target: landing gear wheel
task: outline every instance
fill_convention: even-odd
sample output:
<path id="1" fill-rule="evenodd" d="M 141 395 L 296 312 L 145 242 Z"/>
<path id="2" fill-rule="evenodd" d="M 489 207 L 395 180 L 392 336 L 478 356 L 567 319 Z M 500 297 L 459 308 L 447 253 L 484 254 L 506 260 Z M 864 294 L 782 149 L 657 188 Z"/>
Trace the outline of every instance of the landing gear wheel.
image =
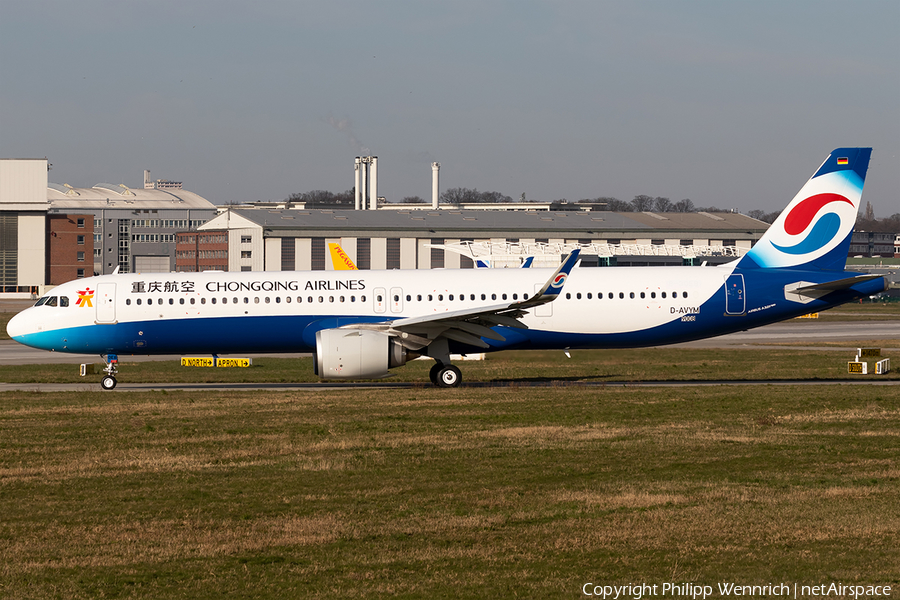
<path id="1" fill-rule="evenodd" d="M 437 372 L 437 386 L 446 388 L 451 387 L 457 387 L 460 383 L 462 378 L 460 370 L 456 367 L 452 365 L 443 365 Z"/>
<path id="2" fill-rule="evenodd" d="M 431 382 L 436 386 L 438 386 L 438 373 L 440 369 L 444 366 L 440 363 L 435 363 L 430 370 L 429 377 Z"/>
<path id="3" fill-rule="evenodd" d="M 100 383 L 102 389 L 107 390 L 112 390 L 116 387 L 117 381 L 114 376 L 108 375 L 102 378 Z"/>

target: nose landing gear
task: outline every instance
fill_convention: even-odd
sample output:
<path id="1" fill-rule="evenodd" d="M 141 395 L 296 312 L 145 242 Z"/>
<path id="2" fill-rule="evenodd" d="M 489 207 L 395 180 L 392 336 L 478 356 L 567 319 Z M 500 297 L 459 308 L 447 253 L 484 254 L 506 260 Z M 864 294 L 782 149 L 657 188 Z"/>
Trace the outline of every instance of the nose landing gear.
<path id="1" fill-rule="evenodd" d="M 112 390 L 116 387 L 117 381 L 115 377 L 118 371 L 117 367 L 118 359 L 117 355 L 113 354 L 109 354 L 106 358 L 107 367 L 102 371 L 107 374 L 101 379 L 100 385 L 103 390 Z"/>

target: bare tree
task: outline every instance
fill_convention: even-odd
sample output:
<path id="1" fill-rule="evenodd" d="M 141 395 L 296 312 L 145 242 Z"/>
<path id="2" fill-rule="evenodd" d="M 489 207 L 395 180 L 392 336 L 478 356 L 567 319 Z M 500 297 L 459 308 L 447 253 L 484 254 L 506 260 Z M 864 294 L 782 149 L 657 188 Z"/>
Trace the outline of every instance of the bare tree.
<path id="1" fill-rule="evenodd" d="M 671 212 L 673 209 L 673 205 L 669 198 L 663 197 L 656 197 L 653 202 L 653 210 L 658 213 L 661 212 Z"/>
<path id="2" fill-rule="evenodd" d="M 654 201 L 652 197 L 645 195 L 637 195 L 631 202 L 633 209 L 637 212 L 648 211 L 652 209 Z"/>
<path id="3" fill-rule="evenodd" d="M 870 202 L 867 201 L 865 210 L 864 219 L 868 221 L 874 221 L 875 217 L 874 210 Z"/>
<path id="4" fill-rule="evenodd" d="M 421 204 L 425 202 L 420 196 L 408 196 L 401 199 L 401 203 L 410 204 Z"/>
<path id="5" fill-rule="evenodd" d="M 673 211 L 683 213 L 692 212 L 695 210 L 693 202 L 689 199 L 683 199 L 673 204 Z"/>

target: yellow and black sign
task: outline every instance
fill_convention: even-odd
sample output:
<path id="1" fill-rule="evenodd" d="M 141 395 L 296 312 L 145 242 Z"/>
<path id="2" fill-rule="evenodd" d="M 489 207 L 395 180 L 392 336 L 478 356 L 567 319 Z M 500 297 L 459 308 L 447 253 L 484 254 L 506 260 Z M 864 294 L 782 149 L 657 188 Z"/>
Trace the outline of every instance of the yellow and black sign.
<path id="1" fill-rule="evenodd" d="M 858 348 L 858 355 L 860 358 L 873 357 L 881 357 L 881 348 Z"/>
<path id="2" fill-rule="evenodd" d="M 204 357 L 182 357 L 181 362 L 181 366 L 196 367 L 248 367 L 252 366 L 252 359 L 248 358 L 226 358 Z"/>
<path id="3" fill-rule="evenodd" d="M 212 357 L 182 357 L 181 362 L 181 366 L 196 367 L 215 367 L 215 359 Z"/>
<path id="4" fill-rule="evenodd" d="M 216 361 L 216 367 L 237 367 L 244 368 L 252 366 L 252 359 L 248 358 L 218 358 Z"/>
<path id="5" fill-rule="evenodd" d="M 853 374 L 867 374 L 867 363 L 863 362 L 850 361 L 848 364 L 848 373 Z"/>

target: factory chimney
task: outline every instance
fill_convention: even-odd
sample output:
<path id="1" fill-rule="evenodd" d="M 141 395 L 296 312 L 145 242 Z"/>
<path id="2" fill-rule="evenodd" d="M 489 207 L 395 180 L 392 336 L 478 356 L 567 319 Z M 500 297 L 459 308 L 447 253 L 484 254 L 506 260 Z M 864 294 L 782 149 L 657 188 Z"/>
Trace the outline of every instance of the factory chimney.
<path id="1" fill-rule="evenodd" d="M 361 189 L 360 185 L 361 181 L 361 174 L 360 170 L 361 164 L 361 159 L 357 156 L 355 159 L 355 163 L 354 167 L 355 171 L 354 200 L 354 210 L 360 210 L 360 205 Z"/>
<path id="2" fill-rule="evenodd" d="M 377 157 L 371 157 L 371 175 L 370 192 L 371 196 L 370 205 L 370 210 L 377 210 Z"/>
<path id="3" fill-rule="evenodd" d="M 432 164 L 433 179 L 432 184 L 432 208 L 436 210 L 439 208 L 439 177 L 440 163 L 434 161 Z"/>

